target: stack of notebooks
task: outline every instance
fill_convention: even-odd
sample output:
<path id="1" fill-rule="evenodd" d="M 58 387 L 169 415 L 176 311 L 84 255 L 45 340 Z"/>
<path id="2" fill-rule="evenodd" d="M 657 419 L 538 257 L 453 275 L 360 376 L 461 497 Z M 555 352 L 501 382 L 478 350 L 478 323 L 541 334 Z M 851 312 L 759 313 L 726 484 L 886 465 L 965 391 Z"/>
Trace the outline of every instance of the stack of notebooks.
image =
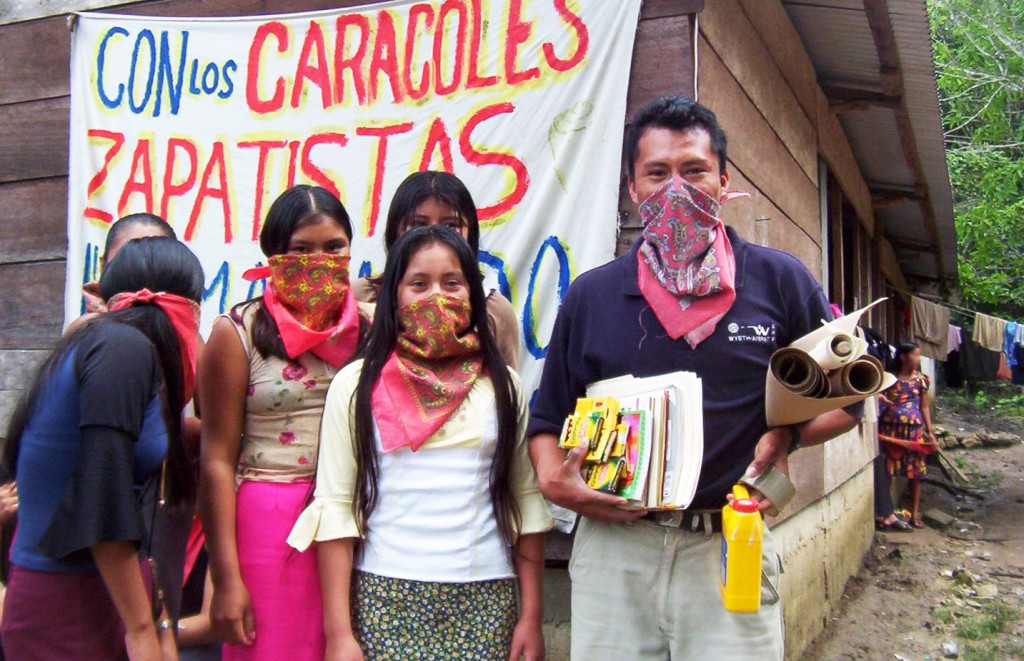
<path id="1" fill-rule="evenodd" d="M 587 388 L 587 397 L 578 400 L 574 413 L 566 419 L 559 442 L 560 447 L 571 448 L 586 445 L 589 450 L 584 463 L 583 476 L 592 489 L 626 498 L 628 509 L 672 510 L 688 507 L 696 491 L 703 455 L 702 387 L 700 378 L 689 372 L 676 372 L 647 378 L 626 376 L 595 383 Z"/>

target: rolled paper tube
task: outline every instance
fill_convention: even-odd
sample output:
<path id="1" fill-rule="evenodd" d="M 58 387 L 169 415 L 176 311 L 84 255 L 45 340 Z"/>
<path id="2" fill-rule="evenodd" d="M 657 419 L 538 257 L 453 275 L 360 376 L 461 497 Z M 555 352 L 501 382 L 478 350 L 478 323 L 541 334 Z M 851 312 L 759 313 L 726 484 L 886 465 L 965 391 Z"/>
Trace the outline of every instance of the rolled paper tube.
<path id="1" fill-rule="evenodd" d="M 771 358 L 770 369 L 775 378 L 785 387 L 792 392 L 802 396 L 819 398 L 828 396 L 831 389 L 825 372 L 807 353 L 798 349 L 784 348 L 775 352 Z"/>
<path id="2" fill-rule="evenodd" d="M 808 353 L 825 371 L 837 369 L 855 358 L 855 341 L 851 335 L 836 331 L 834 334 L 824 338 Z"/>
<path id="3" fill-rule="evenodd" d="M 863 356 L 828 375 L 832 392 L 835 396 L 858 395 L 868 395 L 878 391 L 882 383 L 883 371 L 880 362 L 872 356 Z"/>

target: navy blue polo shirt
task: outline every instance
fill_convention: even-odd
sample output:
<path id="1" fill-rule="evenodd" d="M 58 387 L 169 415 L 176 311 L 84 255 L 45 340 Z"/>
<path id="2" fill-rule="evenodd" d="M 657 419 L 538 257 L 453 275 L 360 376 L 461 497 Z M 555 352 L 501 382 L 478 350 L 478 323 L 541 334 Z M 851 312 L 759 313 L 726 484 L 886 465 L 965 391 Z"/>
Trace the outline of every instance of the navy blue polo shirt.
<path id="1" fill-rule="evenodd" d="M 675 340 L 669 337 L 638 288 L 638 240 L 633 250 L 611 262 L 579 276 L 571 286 L 558 312 L 528 430 L 529 437 L 539 433 L 560 434 L 565 417 L 573 411 L 576 399 L 585 395 L 586 387 L 593 382 L 629 374 L 645 377 L 678 371 L 692 371 L 703 380 L 704 458 L 697 494 L 690 508 L 718 508 L 751 461 L 758 441 L 768 428 L 765 415 L 765 381 L 771 354 L 833 318 L 821 288 L 804 265 L 788 253 L 747 243 L 731 228 L 727 229 L 737 262 L 736 301 L 712 334 L 694 349 L 682 338 Z"/>

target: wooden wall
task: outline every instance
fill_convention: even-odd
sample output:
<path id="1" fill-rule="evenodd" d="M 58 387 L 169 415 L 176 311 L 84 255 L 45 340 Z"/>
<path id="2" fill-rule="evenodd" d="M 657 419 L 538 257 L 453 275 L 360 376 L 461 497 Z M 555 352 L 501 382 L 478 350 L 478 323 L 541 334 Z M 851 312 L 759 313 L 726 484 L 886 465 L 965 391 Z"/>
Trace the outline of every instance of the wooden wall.
<path id="1" fill-rule="evenodd" d="M 874 218 L 870 195 L 839 123 L 817 83 L 815 70 L 780 0 L 714 0 L 699 16 L 698 55 L 698 100 L 715 112 L 729 136 L 730 187 L 746 190 L 752 197 L 731 201 L 723 207 L 723 217 L 752 242 L 785 250 L 798 257 L 820 280 L 822 260 L 831 254 L 830 282 L 822 283 L 832 299 L 849 308 L 855 299 L 861 307 L 882 294 L 884 284 L 881 279 L 888 243 L 874 232 Z M 792 469 L 798 488 L 798 497 L 783 514 L 784 519 L 818 499 L 856 473 L 873 456 L 857 434 L 833 442 L 832 453 L 815 447 L 793 455 Z M 822 198 L 819 190 L 820 162 L 826 166 L 831 184 L 825 194 L 828 235 L 822 236 Z M 884 323 L 886 312 L 871 314 L 871 323 Z"/>
<path id="2" fill-rule="evenodd" d="M 10 411 L 34 366 L 61 335 L 66 252 L 70 36 L 64 14 L 5 24 L 0 16 L 0 39 L 5 51 L 0 63 L 0 165 L 0 279 L 6 284 L 0 291 L 0 436 L 5 428 Z M 628 98 L 630 110 L 659 95 L 670 93 L 693 94 L 693 70 L 691 37 L 692 13 L 701 10 L 704 0 L 645 0 L 637 35 Z M 368 0 L 156 0 L 131 4 L 107 2 L 104 11 L 159 16 L 222 16 L 272 14 L 368 4 Z M 60 3 L 63 8 L 75 7 L 74 1 Z"/>

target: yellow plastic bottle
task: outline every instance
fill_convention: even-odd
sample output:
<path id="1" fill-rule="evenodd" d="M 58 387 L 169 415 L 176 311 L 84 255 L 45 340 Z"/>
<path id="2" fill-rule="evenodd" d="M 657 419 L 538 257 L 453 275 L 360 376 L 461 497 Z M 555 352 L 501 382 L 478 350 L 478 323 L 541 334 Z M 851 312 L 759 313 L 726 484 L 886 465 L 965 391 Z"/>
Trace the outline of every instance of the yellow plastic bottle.
<path id="1" fill-rule="evenodd" d="M 750 499 L 748 490 L 743 485 L 736 485 L 733 489 L 735 500 L 723 507 L 722 524 L 722 543 L 720 588 L 725 609 L 732 612 L 751 613 L 759 611 L 761 596 L 761 556 L 763 533 L 763 520 L 755 500 Z"/>

